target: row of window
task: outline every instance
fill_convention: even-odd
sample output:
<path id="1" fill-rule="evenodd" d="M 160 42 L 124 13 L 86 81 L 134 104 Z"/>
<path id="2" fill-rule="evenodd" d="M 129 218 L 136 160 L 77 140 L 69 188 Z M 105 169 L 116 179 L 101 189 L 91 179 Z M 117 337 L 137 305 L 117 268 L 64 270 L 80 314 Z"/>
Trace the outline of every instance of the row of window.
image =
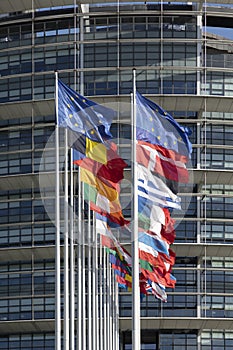
<path id="1" fill-rule="evenodd" d="M 28 225 L 19 225 L 9 226 L 5 225 L 0 227 L 0 247 L 9 247 L 30 245 L 34 245 L 55 244 L 55 235 L 54 226 L 49 223 L 50 222 L 44 223 L 31 225 L 31 221 Z M 197 241 L 196 222 L 182 221 L 176 229 L 176 242 L 180 242 L 193 243 Z M 219 232 L 221 229 L 221 237 L 219 233 L 215 235 L 208 232 L 210 239 L 207 238 L 207 242 L 223 243 L 232 242 L 232 235 L 227 236 L 224 232 L 224 227 L 219 225 Z M 129 234 L 127 230 L 124 235 L 121 231 L 120 239 L 124 242 L 129 240 Z M 205 237 L 203 233 L 203 241 Z"/>
<path id="2" fill-rule="evenodd" d="M 166 331 L 160 330 L 159 332 L 146 330 L 142 330 L 141 335 L 141 349 L 146 350 L 158 349 L 163 350 L 178 350 L 180 349 L 197 350 L 198 343 L 197 332 L 193 331 Z M 54 350 L 55 344 L 55 337 L 54 333 L 38 333 L 34 334 L 26 334 L 0 335 L 0 349 L 5 350 Z M 203 330 L 201 333 L 201 346 L 200 350 L 210 350 L 214 349 L 223 350 L 232 350 L 233 332 L 229 330 Z M 124 350 L 132 350 L 131 342 L 132 342 L 131 334 L 128 330 L 121 333 L 121 341 Z"/>
<path id="3" fill-rule="evenodd" d="M 84 68 L 115 67 L 119 65 L 121 67 L 129 66 L 129 59 L 134 66 L 159 66 L 162 64 L 165 66 L 196 67 L 196 62 L 197 50 L 195 44 L 183 43 L 164 43 L 161 47 L 161 43 L 137 43 L 129 45 L 124 43 L 116 44 L 110 43 L 100 44 L 96 43 L 91 45 L 87 44 L 83 44 L 84 56 Z M 3 76 L 36 72 L 49 71 L 54 69 L 58 70 L 73 69 L 74 63 L 78 56 L 75 54 L 73 46 L 65 45 L 57 47 L 47 47 L 30 50 L 30 49 L 13 51 L 9 55 L 4 52 L 0 53 L 0 75 Z M 219 67 L 224 67 L 229 66 L 228 60 L 232 62 L 231 57 L 224 55 L 219 55 L 222 59 L 219 63 Z M 208 89 L 211 87 L 208 82 L 202 87 Z M 215 83 L 216 88 L 218 83 Z M 208 57 L 212 57 L 210 54 Z"/>
<path id="4" fill-rule="evenodd" d="M 161 34 L 165 38 L 196 38 L 196 19 L 191 16 L 163 16 L 163 24 L 160 23 L 161 19 L 157 16 L 120 16 L 120 17 L 112 16 L 99 16 L 95 18 L 90 15 L 88 19 L 84 19 L 84 31 L 83 29 L 84 40 L 101 39 L 107 38 L 111 39 L 122 38 L 160 38 Z M 0 31 L 0 43 L 3 48 L 9 47 L 13 47 L 21 45 L 31 45 L 33 40 L 35 44 L 54 43 L 64 41 L 74 41 L 75 35 L 79 37 L 79 33 L 81 29 L 81 20 L 75 24 L 74 18 L 65 19 L 55 20 L 45 20 L 47 21 L 15 25 L 10 25 L 6 27 L 2 27 Z"/>
<path id="5" fill-rule="evenodd" d="M 54 270 L 55 265 L 54 260 L 50 260 L 46 259 L 48 260 L 36 260 L 32 262 L 33 261 L 17 261 L 13 262 L 11 261 L 5 262 L 1 262 L 0 265 L 0 273 L 8 273 L 17 272 L 19 273 L 32 271 L 32 269 L 35 271 L 42 270 L 40 271 Z"/>
<path id="6" fill-rule="evenodd" d="M 54 297 L 41 297 L 35 296 L 34 298 L 28 297 L 9 299 L 2 298 L 0 301 L 0 321 L 13 320 L 24 320 L 48 318 L 54 319 L 55 301 Z M 141 303 L 141 316 L 144 317 L 197 317 L 197 295 L 175 295 L 169 294 L 167 303 L 162 303 L 152 296 L 146 296 L 145 298 Z M 222 318 L 232 318 L 233 316 L 232 297 L 222 296 L 207 296 L 209 295 L 201 297 L 201 317 Z M 129 295 L 119 294 L 119 313 L 120 317 L 131 317 L 132 311 L 131 296 Z M 54 283 L 52 283 L 53 288 L 46 287 L 45 291 L 49 294 L 54 294 Z M 29 290 L 24 295 L 30 294 Z M 43 290 L 41 290 L 38 294 L 42 294 Z M 27 288 L 25 284 L 23 288 Z M 28 284 L 30 281 L 28 278 Z"/>
<path id="7" fill-rule="evenodd" d="M 156 300 L 154 296 L 149 296 L 145 297 L 141 304 L 141 317 L 173 317 L 177 318 L 182 317 L 197 317 L 197 295 L 174 295 L 172 293 L 168 295 L 168 299 L 167 303 L 163 303 L 157 300 Z M 232 297 L 224 296 L 210 296 L 201 296 L 201 317 L 222 318 L 232 318 L 233 314 Z M 119 313 L 120 311 L 120 317 L 131 317 L 132 313 L 131 297 L 128 295 L 120 294 L 119 298 L 120 306 Z"/>
<path id="8" fill-rule="evenodd" d="M 55 150 L 46 150 L 46 154 L 41 151 L 27 152 L 32 147 L 31 140 L 27 140 L 24 144 L 23 138 L 22 141 L 15 140 L 15 141 L 9 141 L 11 150 L 20 148 L 23 152 L 4 154 L 0 154 L 0 175 L 32 173 L 47 171 L 55 171 L 55 166 L 54 160 L 55 158 Z M 233 169 L 233 150 L 229 149 L 217 149 L 213 148 L 201 153 L 201 168 L 214 169 Z M 131 158 L 131 152 L 128 146 L 124 147 L 120 147 L 120 154 L 122 158 L 129 162 Z M 40 138 L 38 137 L 40 147 L 44 146 L 48 136 Z M 194 148 L 192 159 L 192 167 L 195 168 L 196 160 L 196 153 Z M 60 153 L 60 169 L 62 170 L 64 166 L 64 156 Z M 16 145 L 12 144 L 16 141 Z M 7 148 L 7 143 L 5 147 Z"/>
<path id="9" fill-rule="evenodd" d="M 181 66 L 196 67 L 196 47 L 194 44 L 184 43 L 164 43 L 161 47 L 161 43 L 149 43 L 136 43 L 129 45 L 129 43 L 125 43 L 115 44 L 111 43 L 99 44 L 98 43 L 92 44 L 85 44 L 83 49 L 84 51 L 84 68 L 116 67 L 118 65 L 121 67 L 125 67 L 129 66 L 129 62 L 136 66 L 160 66 L 161 64 L 165 66 Z"/>
<path id="10" fill-rule="evenodd" d="M 55 172 L 55 149 L 52 150 L 46 150 L 44 154 L 43 151 L 36 151 L 32 153 L 27 151 L 28 152 L 22 152 L 10 154 L 4 154 L 0 155 L 0 175 L 14 174 L 35 173 L 46 171 Z M 60 153 L 60 170 L 64 169 L 64 158 Z M 44 143 L 43 138 L 41 141 Z"/>
<path id="11" fill-rule="evenodd" d="M 142 68 L 137 70 L 138 76 L 137 87 L 140 92 L 150 94 L 196 94 L 196 89 L 197 73 L 193 71 L 186 71 L 164 70 L 160 71 Z M 44 75 L 23 76 L 16 78 L 0 79 L 0 103 L 11 101 L 23 101 L 35 99 L 36 100 L 54 98 L 55 87 L 54 82 L 54 75 Z M 132 87 L 132 71 L 128 70 L 118 71 L 114 70 L 107 73 L 101 70 L 99 71 L 84 72 L 84 95 L 113 95 L 118 93 L 123 94 L 130 94 Z M 203 85 L 202 92 L 206 94 L 212 95 L 233 96 L 233 76 L 229 76 L 229 73 L 218 73 L 214 72 L 207 74 L 207 84 Z M 52 63 L 53 71 L 55 65 Z M 132 64 L 131 59 L 129 64 Z"/>
<path id="12" fill-rule="evenodd" d="M 8 56 L 5 51 L 0 54 L 0 75 L 3 76 L 21 74 L 34 72 L 51 71 L 55 69 L 57 70 L 72 69 L 74 65 L 75 58 L 73 46 L 63 45 L 62 47 L 42 48 L 31 50 L 19 50 L 11 52 Z"/>
<path id="13" fill-rule="evenodd" d="M 32 149 L 32 144 L 34 148 L 39 149 L 43 149 L 48 141 L 48 140 L 54 131 L 54 127 L 33 128 L 31 126 L 28 128 L 17 130 L 7 130 L 0 132 L 0 140 L 1 152 L 21 150 Z M 50 142 L 54 141 L 54 137 L 51 137 Z"/>
<path id="14" fill-rule="evenodd" d="M 37 295 L 54 294 L 55 288 L 55 275 L 54 271 L 52 272 L 35 272 L 32 274 L 26 273 L 22 273 L 0 274 L 0 296 L 3 297 L 9 296 L 10 297 L 16 296 Z"/>
<path id="15" fill-rule="evenodd" d="M 45 223 L 31 225 L 31 224 L 25 226 L 21 224 L 21 225 L 8 226 L 6 225 L 0 227 L 0 247 L 4 247 L 25 246 L 34 246 L 48 244 L 55 244 L 55 230 L 53 225 L 49 222 Z"/>
<path id="16" fill-rule="evenodd" d="M 49 139 L 49 146 L 55 146 L 51 143 L 54 142 L 54 127 L 44 127 L 42 128 L 38 127 L 34 128 L 30 125 L 24 129 L 18 130 L 8 130 L 0 132 L 0 139 L 1 153 L 6 151 L 10 151 L 31 149 L 33 144 L 35 148 L 44 148 Z M 231 125 L 212 125 L 214 124 L 205 126 L 201 130 L 201 143 L 211 144 L 218 145 L 228 145 L 232 146 L 233 142 L 232 138 L 233 128 Z M 126 139 L 130 140 L 131 134 L 131 127 L 130 123 L 120 124 L 112 124 L 111 132 L 116 139 L 120 135 L 121 139 Z M 192 133 L 190 137 L 190 141 L 195 144 L 196 140 L 196 126 L 192 124 L 185 124 L 190 127 L 192 131 Z M 172 112 L 172 114 L 175 118 L 178 113 Z M 62 135 L 60 132 L 60 139 Z"/>
<path id="17" fill-rule="evenodd" d="M 0 299 L 0 321 L 24 320 L 39 319 L 53 319 L 55 316 L 55 301 L 54 297 L 37 297 L 37 298 L 7 299 Z"/>
<path id="18" fill-rule="evenodd" d="M 54 350 L 55 346 L 55 335 L 52 333 L 41 333 L 29 334 L 25 334 L 3 335 L 0 336 L 0 348 L 3 350 Z"/>

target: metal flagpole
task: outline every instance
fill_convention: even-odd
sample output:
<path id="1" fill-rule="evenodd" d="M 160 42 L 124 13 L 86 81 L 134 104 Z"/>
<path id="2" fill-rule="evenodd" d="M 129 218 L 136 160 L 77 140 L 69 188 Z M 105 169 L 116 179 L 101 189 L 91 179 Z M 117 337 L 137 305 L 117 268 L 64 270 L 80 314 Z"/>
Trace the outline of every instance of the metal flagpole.
<path id="1" fill-rule="evenodd" d="M 65 141 L 64 139 L 65 145 L 65 163 L 64 186 L 64 190 L 65 188 L 64 195 L 64 311 L 63 334 L 63 344 L 64 350 L 70 350 L 69 347 L 69 238 L 68 236 L 69 232 L 68 209 L 69 211 L 68 200 L 68 131 L 69 130 L 65 129 Z"/>
<path id="2" fill-rule="evenodd" d="M 75 316 L 75 280 L 74 267 L 75 263 L 74 256 L 74 183 L 73 178 L 74 174 L 73 169 L 73 151 L 71 148 L 70 153 L 70 350 L 75 350 Z"/>
<path id="3" fill-rule="evenodd" d="M 99 344 L 100 350 L 104 349 L 103 340 L 103 279 L 103 250 L 101 241 L 101 237 L 100 235 L 99 254 L 99 258 L 100 262 L 99 267 Z"/>
<path id="4" fill-rule="evenodd" d="M 103 252 L 103 300 L 104 308 L 103 327 L 104 345 L 104 350 L 108 350 L 107 337 L 107 295 L 106 291 L 107 287 L 106 280 L 107 282 L 106 265 L 106 251 L 104 247 Z"/>
<path id="5" fill-rule="evenodd" d="M 106 310 L 107 328 L 107 349 L 111 350 L 110 343 L 110 331 L 111 333 L 110 324 L 110 292 L 109 269 L 109 254 L 107 254 L 106 274 Z"/>
<path id="6" fill-rule="evenodd" d="M 135 350 L 140 350 L 140 298 L 139 277 L 139 273 L 138 236 L 138 211 L 137 180 L 137 176 L 136 153 L 136 69 L 133 69 L 133 85 L 132 108 L 131 114 L 132 116 L 132 166 L 132 173 L 133 195 L 133 201 L 131 218 L 132 224 L 132 234 L 131 238 L 132 242 L 132 348 Z"/>
<path id="7" fill-rule="evenodd" d="M 114 286 L 115 288 L 114 281 L 115 275 L 114 271 L 112 271 L 111 278 L 111 288 L 112 294 L 111 292 L 112 298 L 111 296 L 112 313 L 112 349 L 115 350 L 115 291 Z"/>
<path id="8" fill-rule="evenodd" d="M 116 319 L 116 315 L 115 292 L 115 274 L 113 270 L 112 272 L 112 277 L 111 281 L 112 285 L 112 336 L 113 350 L 116 350 L 116 339 L 115 335 Z"/>
<path id="9" fill-rule="evenodd" d="M 87 244 L 88 256 L 88 286 L 87 290 L 88 296 L 88 349 L 92 349 L 92 339 L 93 335 L 92 324 L 92 274 L 91 267 L 92 269 L 91 254 L 91 243 L 92 245 L 91 238 L 91 215 L 90 204 L 88 201 L 88 240 Z"/>
<path id="10" fill-rule="evenodd" d="M 92 268 L 92 290 L 93 310 L 92 320 L 93 334 L 93 350 L 98 350 L 98 339 L 99 341 L 98 332 L 99 323 L 98 304 L 98 275 L 97 268 L 98 264 L 97 257 L 97 239 L 95 227 L 95 221 L 94 213 L 92 213 L 92 238 L 93 246 L 92 253 L 93 251 L 92 260 L 93 261 Z"/>
<path id="11" fill-rule="evenodd" d="M 86 273 L 85 256 L 86 258 L 85 249 L 85 228 L 86 230 L 85 223 L 85 219 L 83 214 L 82 227 L 82 233 L 81 231 L 82 242 L 82 289 L 82 337 L 83 349 L 86 349 Z M 82 213 L 84 213 L 85 208 L 84 207 L 84 197 L 83 199 L 84 194 L 83 183 L 82 186 Z M 81 186 L 81 182 L 80 180 L 80 184 Z"/>
<path id="12" fill-rule="evenodd" d="M 79 168 L 78 175 L 78 215 L 77 236 L 77 272 L 78 276 L 77 293 L 77 299 L 78 297 L 77 304 L 77 317 L 78 321 L 77 330 L 77 341 L 78 349 L 82 349 L 82 289 L 83 291 L 82 282 L 82 248 L 81 250 L 82 244 L 82 233 L 81 206 L 81 187 L 80 174 L 80 170 Z"/>
<path id="13" fill-rule="evenodd" d="M 96 341 L 97 337 L 96 336 L 97 318 L 98 312 L 97 314 L 96 305 L 96 249 L 96 243 L 94 227 L 94 215 L 92 212 L 92 227 L 91 234 L 92 232 L 91 239 L 91 244 L 92 250 L 91 248 L 92 256 L 92 335 L 93 333 L 92 340 L 92 346 L 93 350 L 97 349 L 96 348 Z"/>
<path id="14" fill-rule="evenodd" d="M 58 116 L 58 74 L 59 73 L 55 72 L 56 89 L 55 102 L 56 114 L 55 149 L 56 149 L 55 162 L 56 169 L 55 170 L 56 174 L 55 193 L 55 215 L 56 235 L 55 258 L 55 272 L 56 276 L 55 291 L 55 350 L 61 350 L 61 296 L 60 287 L 61 283 L 60 274 L 60 191 L 59 187 L 60 183 L 59 178 L 59 139 Z"/>
<path id="15" fill-rule="evenodd" d="M 116 338 L 116 350 L 119 350 L 119 299 L 118 288 L 118 284 L 115 278 L 115 293 L 116 309 L 116 326 L 115 330 L 116 336 L 115 334 Z"/>

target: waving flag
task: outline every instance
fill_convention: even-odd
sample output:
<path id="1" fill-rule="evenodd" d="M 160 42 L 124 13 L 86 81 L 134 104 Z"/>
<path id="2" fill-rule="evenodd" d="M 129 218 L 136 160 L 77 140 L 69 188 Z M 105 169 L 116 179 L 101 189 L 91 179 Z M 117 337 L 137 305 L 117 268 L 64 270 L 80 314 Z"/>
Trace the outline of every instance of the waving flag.
<path id="1" fill-rule="evenodd" d="M 136 105 L 137 109 L 136 113 L 137 119 L 137 140 L 144 141 L 151 144 L 156 145 L 162 149 L 170 150 L 175 153 L 182 156 L 189 158 L 191 154 L 192 150 L 192 146 L 189 140 L 190 131 L 177 123 L 172 116 L 165 111 L 159 106 L 155 103 L 148 99 L 144 97 L 137 92 L 136 95 Z"/>
<path id="2" fill-rule="evenodd" d="M 77 133 L 87 136 L 90 140 L 98 142 L 103 142 L 107 139 L 112 138 L 110 131 L 111 124 L 116 112 L 111 109 L 98 104 L 90 100 L 79 94 L 70 88 L 66 85 L 60 80 L 58 80 L 58 118 L 57 122 L 60 127 L 64 127 L 69 129 Z"/>
<path id="3" fill-rule="evenodd" d="M 139 227 L 146 230 L 147 231 L 151 231 L 156 233 L 160 231 L 161 229 L 161 224 L 165 225 L 166 220 L 165 215 L 165 213 L 162 208 L 161 208 L 157 205 L 155 205 L 150 201 L 144 197 L 138 196 L 138 221 Z"/>
<path id="4" fill-rule="evenodd" d="M 138 221 L 139 230 L 142 229 L 146 230 L 138 233 L 139 245 L 139 252 L 141 272 L 141 282 L 146 293 L 151 293 L 161 300 L 166 301 L 167 297 L 165 287 L 169 287 L 174 288 L 176 281 L 175 277 L 170 273 L 175 261 L 175 254 L 170 248 L 170 244 L 174 242 L 175 237 L 174 222 L 170 215 L 172 209 L 181 209 L 181 200 L 176 194 L 179 190 L 178 183 L 186 183 L 190 180 L 186 164 L 190 158 L 192 150 L 191 144 L 189 140 L 189 130 L 176 122 L 173 117 L 156 104 L 136 92 L 136 150 L 138 190 L 137 192 L 138 200 Z"/>
<path id="5" fill-rule="evenodd" d="M 145 167 L 138 164 L 137 168 L 138 182 L 138 186 L 139 196 L 146 198 L 150 201 L 163 207 L 177 208 L 180 209 L 180 198 L 171 191 L 162 180 L 152 175 L 152 173 L 147 169 Z"/>
<path id="6" fill-rule="evenodd" d="M 101 240 L 102 244 L 106 249 L 109 255 L 109 261 L 111 264 L 111 266 L 115 272 L 117 282 L 119 287 L 128 290 L 126 291 L 131 291 L 132 287 L 132 277 L 131 264 L 132 262 L 130 254 L 124 249 L 112 233 L 107 223 L 107 218 L 101 215 L 96 214 L 96 233 L 101 234 Z"/>
<path id="7" fill-rule="evenodd" d="M 153 237 L 148 234 L 143 232 L 139 232 L 139 236 L 138 239 L 140 243 L 143 243 L 148 246 L 152 248 L 152 249 L 162 253 L 168 256 L 169 256 L 169 244 L 158 237 Z"/>
<path id="8" fill-rule="evenodd" d="M 167 302 L 167 295 L 165 290 L 165 286 L 162 285 L 158 283 L 153 282 L 147 279 L 142 275 L 141 279 L 140 286 L 141 293 L 146 294 L 152 294 L 156 296 L 156 297 L 164 302 Z"/>
<path id="9" fill-rule="evenodd" d="M 150 144 L 141 141 L 137 141 L 137 162 L 152 172 L 156 173 L 160 175 L 169 180 L 183 183 L 187 183 L 189 179 L 188 171 L 185 165 L 182 161 L 172 159 L 171 157 L 166 157 L 158 150 Z"/>
<path id="10" fill-rule="evenodd" d="M 95 176 L 100 179 L 106 179 L 116 183 L 122 180 L 124 176 L 123 174 L 124 170 L 127 166 L 126 162 L 121 158 L 117 152 L 117 146 L 112 142 L 108 141 L 104 144 L 92 141 L 87 138 L 81 137 L 74 141 L 76 142 L 72 145 L 74 149 L 74 164 L 75 164 L 87 170 L 90 170 L 93 174 Z"/>

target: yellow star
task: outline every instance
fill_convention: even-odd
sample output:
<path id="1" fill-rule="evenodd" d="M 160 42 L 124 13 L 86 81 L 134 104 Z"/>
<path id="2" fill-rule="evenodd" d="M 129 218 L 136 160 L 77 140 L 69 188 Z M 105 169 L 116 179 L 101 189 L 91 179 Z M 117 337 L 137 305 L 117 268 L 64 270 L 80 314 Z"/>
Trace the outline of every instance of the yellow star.
<path id="1" fill-rule="evenodd" d="M 72 96 L 70 97 L 73 102 L 74 100 L 74 98 Z"/>
<path id="2" fill-rule="evenodd" d="M 91 134 L 94 134 L 95 133 L 94 130 L 91 130 Z"/>
<path id="3" fill-rule="evenodd" d="M 165 113 L 164 111 L 164 115 L 167 115 L 166 111 Z"/>
<path id="4" fill-rule="evenodd" d="M 174 141 L 174 145 L 178 142 Z"/>
<path id="5" fill-rule="evenodd" d="M 75 123 L 75 126 L 78 127 L 78 125 L 79 124 Z"/>
<path id="6" fill-rule="evenodd" d="M 150 117 L 150 121 L 153 121 L 153 119 L 154 118 Z"/>
<path id="7" fill-rule="evenodd" d="M 155 129 L 154 128 L 150 129 L 152 130 L 153 133 Z"/>
<path id="8" fill-rule="evenodd" d="M 167 146 L 167 142 L 166 143 L 165 141 L 164 146 Z"/>
<path id="9" fill-rule="evenodd" d="M 85 103 L 87 101 L 84 99 L 81 101 Z"/>
<path id="10" fill-rule="evenodd" d="M 69 114 L 69 118 L 72 118 L 74 116 L 71 114 Z"/>
<path id="11" fill-rule="evenodd" d="M 157 139 L 160 140 L 162 138 L 159 136 L 157 136 Z"/>
<path id="12" fill-rule="evenodd" d="M 67 104 L 67 107 L 70 108 L 70 104 Z"/>

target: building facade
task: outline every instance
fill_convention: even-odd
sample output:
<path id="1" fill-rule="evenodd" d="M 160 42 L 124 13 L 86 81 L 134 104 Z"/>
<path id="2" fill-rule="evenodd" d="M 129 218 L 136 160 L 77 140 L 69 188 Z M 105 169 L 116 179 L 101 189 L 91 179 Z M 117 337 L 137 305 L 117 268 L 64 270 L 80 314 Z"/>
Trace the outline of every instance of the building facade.
<path id="1" fill-rule="evenodd" d="M 137 89 L 167 110 L 182 124 L 189 126 L 192 130 L 193 155 L 190 167 L 193 181 L 182 195 L 183 201 L 188 204 L 182 218 L 177 217 L 176 242 L 173 247 L 177 256 L 173 272 L 177 279 L 176 290 L 168 290 L 168 303 L 162 303 L 151 296 L 146 297 L 141 304 L 142 349 L 172 350 L 183 349 L 194 350 L 233 349 L 233 180 L 233 99 L 233 22 L 233 2 L 229 0 L 215 2 L 129 2 L 93 1 L 81 3 L 75 0 L 32 0 L 17 1 L 1 0 L 0 9 L 0 230 L 0 348 L 6 350 L 10 349 L 51 350 L 55 348 L 55 257 L 54 253 L 55 237 L 55 227 L 44 207 L 43 199 L 39 179 L 39 173 L 50 171 L 54 163 L 54 149 L 46 149 L 46 163 L 41 165 L 41 158 L 45 147 L 54 130 L 55 120 L 54 100 L 55 70 L 59 72 L 59 77 L 69 86 L 100 103 L 117 102 L 129 102 L 132 89 L 132 67 L 137 69 Z M 131 349 L 131 306 L 129 294 L 121 292 L 119 296 L 119 309 L 120 343 L 121 349 Z M 114 136 L 130 139 L 130 122 L 127 114 L 125 119 L 115 123 Z M 129 158 L 129 146 L 125 142 L 118 146 L 122 157 Z"/>

